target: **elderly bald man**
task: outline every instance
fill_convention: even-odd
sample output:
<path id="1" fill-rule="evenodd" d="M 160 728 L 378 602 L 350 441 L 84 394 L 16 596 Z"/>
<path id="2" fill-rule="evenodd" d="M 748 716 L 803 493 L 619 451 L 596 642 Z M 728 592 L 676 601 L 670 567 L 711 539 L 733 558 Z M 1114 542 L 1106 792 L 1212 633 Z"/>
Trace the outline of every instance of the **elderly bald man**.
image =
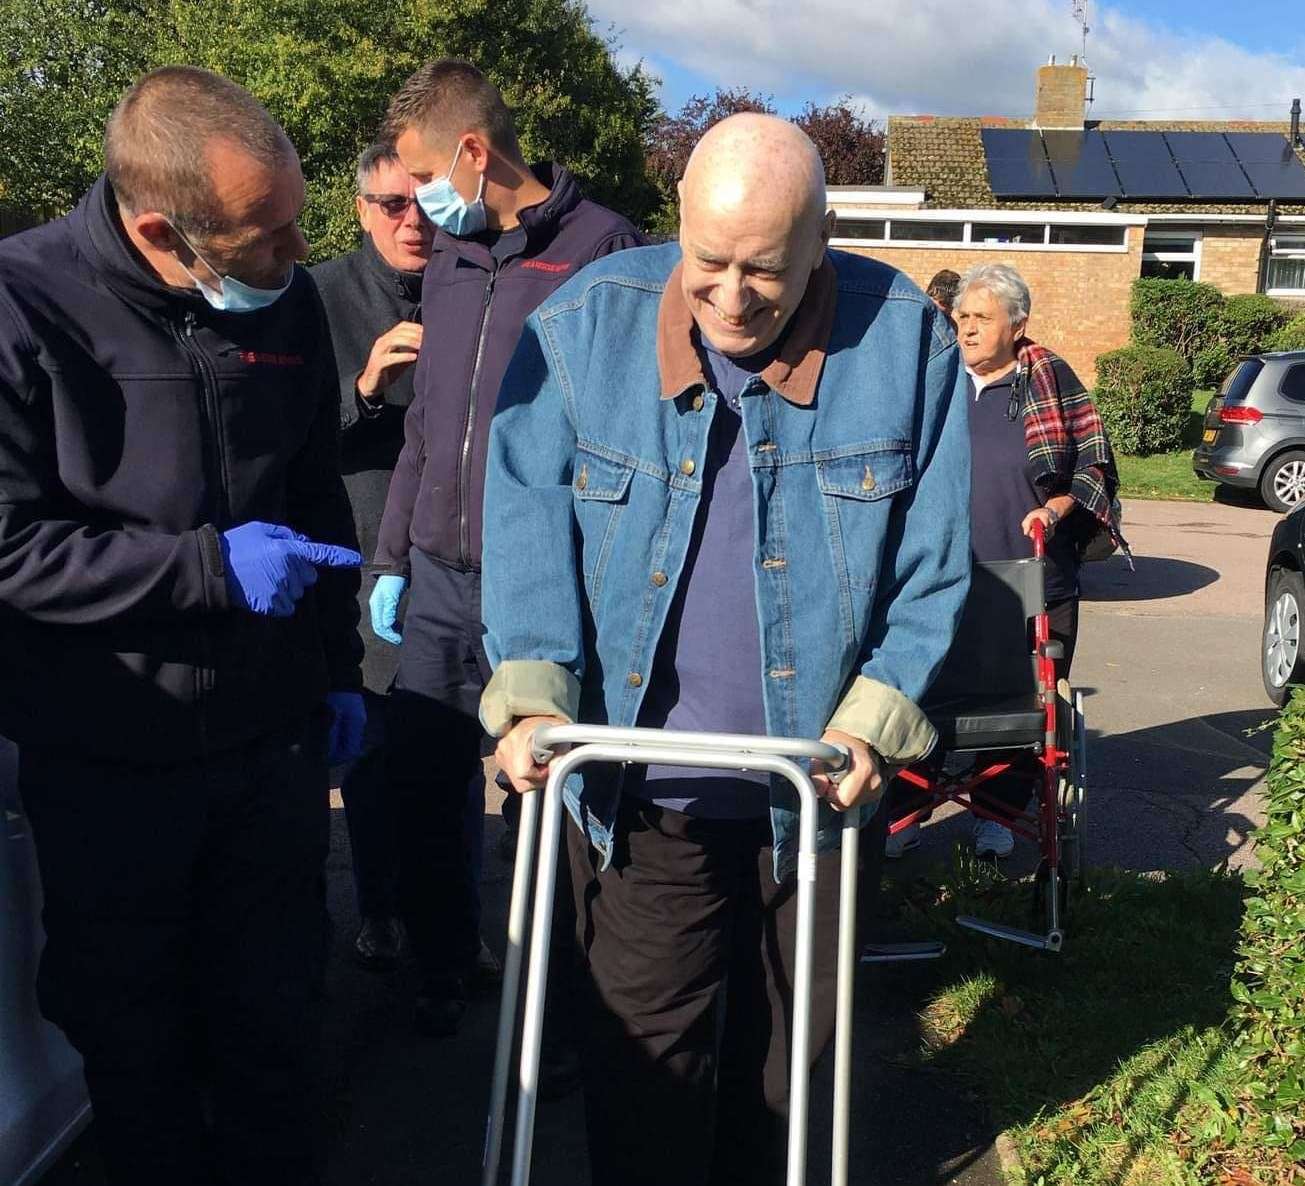
<path id="1" fill-rule="evenodd" d="M 823 169 L 812 143 L 794 126 L 769 116 L 740 115 L 715 126 L 695 148 L 682 182 L 680 244 L 630 250 L 585 268 L 530 316 L 506 377 L 491 435 L 485 509 L 484 609 L 493 677 L 482 700 L 482 721 L 499 740 L 498 760 L 518 791 L 540 785 L 548 772 L 530 757 L 529 736 L 541 722 L 571 721 L 823 738 L 851 748 L 852 772 L 838 785 L 817 779 L 827 803 L 818 880 L 813 1052 L 819 1054 L 833 1027 L 838 810 L 871 815 L 885 787 L 886 767 L 923 758 L 936 738 L 916 704 L 946 652 L 969 583 L 968 440 L 955 336 L 933 303 L 900 273 L 882 263 L 829 250 Z M 795 896 L 796 815 L 792 796 L 763 776 L 633 767 L 622 775 L 588 773 L 568 789 L 570 851 L 588 989 L 581 1011 L 592 1174 L 596 1184 L 782 1181 Z"/>

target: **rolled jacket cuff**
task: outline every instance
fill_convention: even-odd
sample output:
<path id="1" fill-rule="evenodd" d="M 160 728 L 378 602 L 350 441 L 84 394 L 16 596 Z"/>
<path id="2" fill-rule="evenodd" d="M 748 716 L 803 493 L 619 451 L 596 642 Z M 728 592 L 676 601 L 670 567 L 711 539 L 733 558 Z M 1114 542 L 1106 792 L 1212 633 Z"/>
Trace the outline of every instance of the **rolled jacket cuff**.
<path id="1" fill-rule="evenodd" d="M 864 676 L 857 676 L 826 727 L 847 734 L 865 742 L 884 760 L 894 765 L 909 765 L 929 755 L 937 741 L 937 733 L 920 707 L 894 687 Z"/>
<path id="2" fill-rule="evenodd" d="M 574 675 L 561 665 L 545 660 L 505 660 L 499 664 L 481 697 L 480 718 L 483 726 L 491 736 L 498 737 L 507 732 L 515 720 L 534 716 L 555 716 L 572 723 L 577 720 L 581 686 Z"/>

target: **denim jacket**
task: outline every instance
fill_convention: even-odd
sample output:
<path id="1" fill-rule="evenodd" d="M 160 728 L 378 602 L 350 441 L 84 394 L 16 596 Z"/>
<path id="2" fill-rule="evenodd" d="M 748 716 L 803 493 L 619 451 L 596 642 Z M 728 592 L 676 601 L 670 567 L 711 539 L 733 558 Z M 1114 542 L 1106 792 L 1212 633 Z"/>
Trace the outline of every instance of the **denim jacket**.
<path id="1" fill-rule="evenodd" d="M 808 285 L 778 357 L 744 390 L 742 418 L 753 478 L 755 539 L 754 602 L 762 639 L 764 703 L 769 734 L 815 738 L 831 727 L 863 739 L 889 765 L 914 762 L 931 750 L 936 734 L 917 705 L 948 650 L 968 588 L 970 459 L 964 374 L 949 323 L 904 274 L 871 259 L 830 251 Z M 483 603 L 487 653 L 496 671 L 482 699 L 481 718 L 491 735 L 502 735 L 516 718 L 540 714 L 624 727 L 636 723 L 659 639 L 685 560 L 700 495 L 708 431 L 719 397 L 708 387 L 692 338 L 693 319 L 680 289 L 677 244 L 626 250 L 590 265 L 548 298 L 528 320 L 504 382 L 491 432 L 485 496 Z M 566 805 L 608 863 L 620 780 L 591 767 L 567 781 Z M 797 805 L 790 787 L 772 780 L 771 805 L 777 879 L 796 865 Z M 837 843 L 838 823 L 822 806 L 821 848 Z"/>

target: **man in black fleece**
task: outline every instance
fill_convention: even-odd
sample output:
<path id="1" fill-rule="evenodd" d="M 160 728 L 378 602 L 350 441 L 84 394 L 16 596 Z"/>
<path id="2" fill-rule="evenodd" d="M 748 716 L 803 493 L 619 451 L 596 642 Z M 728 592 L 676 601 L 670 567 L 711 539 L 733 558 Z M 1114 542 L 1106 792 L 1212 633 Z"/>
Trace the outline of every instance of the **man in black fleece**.
<path id="1" fill-rule="evenodd" d="M 375 142 L 360 154 L 355 204 L 364 239 L 358 249 L 310 268 L 325 308 L 339 380 L 342 471 L 353 509 L 355 528 L 364 556 L 372 556 L 391 476 L 403 443 L 403 414 L 413 400 L 412 367 L 422 340 L 420 305 L 423 270 L 432 250 L 433 228 L 412 198 L 413 182 L 390 145 Z M 366 968 L 392 967 L 401 951 L 403 932 L 396 900 L 397 866 L 393 814 L 386 792 L 383 763 L 384 701 L 398 667 L 398 650 L 366 630 L 363 666 L 368 727 L 364 753 L 344 776 L 341 786 L 349 832 L 361 926 L 353 944 L 357 958 Z M 373 585 L 372 573 L 365 567 L 360 592 L 363 610 Z"/>
<path id="2" fill-rule="evenodd" d="M 296 222 L 305 193 L 297 155 L 282 131 L 246 90 L 204 70 L 171 66 L 148 74 L 125 94 L 105 129 L 106 171 L 71 215 L 0 243 L 0 729 L 20 745 L 20 790 L 41 865 L 47 938 L 37 982 L 41 1007 L 82 1055 L 108 1181 L 115 1186 L 177 1186 L 182 1183 L 301 1186 L 317 1183 L 312 1083 L 326 927 L 323 868 L 329 831 L 328 760 L 346 760 L 360 746 L 363 721 L 356 595 L 358 555 L 338 462 L 338 392 L 319 297 L 297 262 L 308 250 Z"/>

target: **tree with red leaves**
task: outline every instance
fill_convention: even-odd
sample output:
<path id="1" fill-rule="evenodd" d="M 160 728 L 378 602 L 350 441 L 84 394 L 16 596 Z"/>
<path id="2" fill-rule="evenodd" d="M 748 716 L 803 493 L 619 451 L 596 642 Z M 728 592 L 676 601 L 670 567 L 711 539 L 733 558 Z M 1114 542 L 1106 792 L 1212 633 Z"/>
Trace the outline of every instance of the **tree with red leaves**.
<path id="1" fill-rule="evenodd" d="M 662 114 L 653 125 L 647 152 L 647 173 L 664 195 L 662 209 L 651 221 L 650 231 L 672 238 L 678 231 L 678 197 L 676 189 L 694 145 L 712 125 L 739 112 L 775 113 L 773 98 L 752 93 L 745 88 L 718 89 L 712 96 L 692 96 L 676 115 Z M 881 183 L 884 175 L 885 135 L 882 124 L 866 118 L 853 106 L 850 95 L 824 108 L 810 102 L 792 121 L 811 137 L 821 155 L 829 185 L 868 185 Z"/>

